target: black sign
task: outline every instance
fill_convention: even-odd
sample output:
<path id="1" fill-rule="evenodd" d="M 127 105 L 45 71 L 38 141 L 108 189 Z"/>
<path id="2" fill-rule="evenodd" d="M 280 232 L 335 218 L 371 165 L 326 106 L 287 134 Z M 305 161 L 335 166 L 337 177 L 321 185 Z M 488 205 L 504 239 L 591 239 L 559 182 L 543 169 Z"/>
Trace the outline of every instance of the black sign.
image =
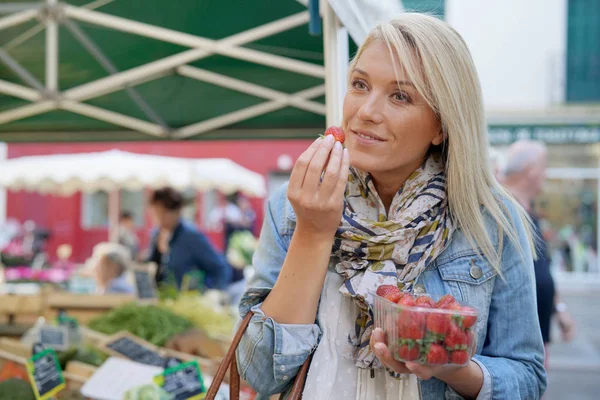
<path id="1" fill-rule="evenodd" d="M 32 355 L 34 355 L 46 350 L 46 347 L 42 344 L 38 342 L 37 342 L 33 344 L 32 349 Z"/>
<path id="2" fill-rule="evenodd" d="M 108 348 L 134 361 L 144 364 L 160 367 L 164 367 L 165 363 L 165 359 L 155 351 L 143 345 L 128 337 L 122 337 L 107 344 Z"/>
<path id="3" fill-rule="evenodd" d="M 153 299 L 157 297 L 156 289 L 154 280 L 148 272 L 139 270 L 135 270 L 134 273 L 135 282 L 137 291 L 137 295 L 139 299 Z"/>
<path id="4" fill-rule="evenodd" d="M 44 400 L 54 397 L 57 393 L 65 387 L 65 381 L 55 352 L 50 348 L 32 356 L 27 363 L 28 370 L 37 399 Z"/>
<path id="5" fill-rule="evenodd" d="M 193 400 L 200 399 L 206 391 L 203 381 L 199 366 L 196 361 L 191 361 L 168 369 L 154 379 L 155 383 L 159 385 L 166 392 L 174 396 L 173 400 Z"/>
<path id="6" fill-rule="evenodd" d="M 68 328 L 64 326 L 57 326 L 45 325 L 40 327 L 39 334 L 39 342 L 49 348 L 60 350 L 65 350 L 68 346 Z"/>
<path id="7" fill-rule="evenodd" d="M 164 369 L 174 368 L 182 363 L 182 361 L 174 357 L 167 357 L 165 361 Z"/>

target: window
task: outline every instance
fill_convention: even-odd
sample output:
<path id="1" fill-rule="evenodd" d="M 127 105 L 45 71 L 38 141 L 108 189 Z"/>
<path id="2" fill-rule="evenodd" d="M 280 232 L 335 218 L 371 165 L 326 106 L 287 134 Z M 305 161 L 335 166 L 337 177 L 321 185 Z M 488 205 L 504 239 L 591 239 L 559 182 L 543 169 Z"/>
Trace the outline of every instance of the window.
<path id="1" fill-rule="evenodd" d="M 85 229 L 100 228 L 106 228 L 109 224 L 109 196 L 107 192 L 102 191 L 93 193 L 82 193 L 81 227 Z M 132 212 L 136 226 L 145 226 L 145 206 L 146 200 L 144 190 L 136 191 L 124 191 L 120 192 L 119 200 L 120 206 L 120 212 L 125 211 Z"/>
<path id="2" fill-rule="evenodd" d="M 108 194 L 105 192 L 97 192 L 93 193 L 82 193 L 82 220 L 81 222 L 82 228 L 86 229 L 102 227 L 103 228 L 108 226 Z"/>
<path id="3" fill-rule="evenodd" d="M 130 212 L 133 216 L 134 221 L 136 226 L 144 226 L 145 222 L 144 215 L 145 217 L 145 194 L 143 190 L 137 191 L 128 191 L 124 190 L 120 192 L 120 208 L 121 212 L 126 211 Z"/>
<path id="4" fill-rule="evenodd" d="M 429 13 L 438 17 L 444 20 L 445 12 L 445 0 L 402 0 L 402 4 L 405 10 L 411 12 Z"/>
<path id="5" fill-rule="evenodd" d="M 567 81 L 566 96 L 566 102 L 600 102 L 600 0 L 569 0 L 568 5 L 567 48 L 567 66 L 566 77 Z"/>

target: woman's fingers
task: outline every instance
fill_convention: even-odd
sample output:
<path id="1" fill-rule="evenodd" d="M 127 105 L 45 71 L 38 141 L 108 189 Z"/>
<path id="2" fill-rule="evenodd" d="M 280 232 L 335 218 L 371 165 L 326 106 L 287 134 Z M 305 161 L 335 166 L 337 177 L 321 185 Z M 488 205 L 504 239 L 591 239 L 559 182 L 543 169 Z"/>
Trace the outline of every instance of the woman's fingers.
<path id="1" fill-rule="evenodd" d="M 313 156 L 307 168 L 307 169 L 302 186 L 303 189 L 313 193 L 316 193 L 318 189 L 323 171 L 325 169 L 327 160 L 335 143 L 333 136 L 329 135 L 324 138 L 322 143 Z"/>
<path id="2" fill-rule="evenodd" d="M 370 342 L 371 348 L 382 363 L 386 367 L 398 373 L 411 373 L 402 362 L 395 360 L 385 341 L 385 336 L 383 332 L 380 328 L 377 328 L 373 331 Z"/>
<path id="3" fill-rule="evenodd" d="M 343 154 L 344 150 L 340 142 L 335 142 L 334 146 L 330 154 L 329 160 L 324 171 L 320 185 L 319 196 L 326 200 L 330 199 L 334 193 L 340 177 L 341 167 L 343 160 Z"/>
<path id="4" fill-rule="evenodd" d="M 334 191 L 332 193 L 332 200 L 338 204 L 342 202 L 345 196 L 345 192 L 348 180 L 349 169 L 350 165 L 348 149 L 344 148 L 342 152 L 342 156 L 341 165 L 339 171 L 338 177 Z"/>
<path id="5" fill-rule="evenodd" d="M 294 195 L 298 194 L 302 187 L 308 167 L 309 166 L 314 155 L 322 145 L 324 141 L 322 138 L 317 138 L 301 155 L 297 160 L 291 173 L 288 188 L 288 197 L 290 194 Z"/>

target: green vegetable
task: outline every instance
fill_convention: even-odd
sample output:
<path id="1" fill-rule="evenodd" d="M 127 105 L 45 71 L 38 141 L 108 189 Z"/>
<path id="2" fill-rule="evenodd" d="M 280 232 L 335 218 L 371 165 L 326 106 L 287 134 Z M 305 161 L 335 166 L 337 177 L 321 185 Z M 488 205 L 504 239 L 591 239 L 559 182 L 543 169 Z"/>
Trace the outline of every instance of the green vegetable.
<path id="1" fill-rule="evenodd" d="M 111 311 L 89 322 L 89 328 L 109 335 L 124 330 L 129 332 L 157 346 L 162 346 L 173 336 L 181 333 L 194 326 L 189 320 L 162 308 L 151 305 L 140 305 L 136 303 L 130 303 Z"/>
<path id="2" fill-rule="evenodd" d="M 78 350 L 74 357 L 73 357 L 72 361 L 76 361 L 98 367 L 102 365 L 104 361 L 109 357 L 102 352 L 90 346 L 84 346 Z"/>
<path id="3" fill-rule="evenodd" d="M 64 351 L 57 352 L 57 357 L 62 370 L 65 370 L 66 366 L 66 364 L 74 358 L 77 353 L 77 348 L 70 348 Z"/>
<path id="4" fill-rule="evenodd" d="M 170 400 L 174 397 L 164 391 L 164 390 L 153 384 L 149 384 L 131 389 L 124 394 L 123 400 Z"/>
<path id="5" fill-rule="evenodd" d="M 21 379 L 14 378 L 0 382 L 0 400 L 13 400 L 17 399 L 22 400 L 35 400 L 35 395 L 30 383 L 25 381 Z"/>

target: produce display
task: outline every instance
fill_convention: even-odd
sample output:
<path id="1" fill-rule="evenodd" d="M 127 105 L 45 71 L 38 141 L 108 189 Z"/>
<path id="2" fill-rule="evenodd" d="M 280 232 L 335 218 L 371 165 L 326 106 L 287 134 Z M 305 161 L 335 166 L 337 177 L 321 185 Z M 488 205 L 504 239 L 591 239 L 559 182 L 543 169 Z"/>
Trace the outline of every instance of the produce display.
<path id="1" fill-rule="evenodd" d="M 57 357 L 61 366 L 63 370 L 66 368 L 66 364 L 71 361 L 78 361 L 90 365 L 98 367 L 109 357 L 99 350 L 91 346 L 83 346 L 78 348 L 73 347 L 65 351 L 57 351 Z"/>
<path id="2" fill-rule="evenodd" d="M 447 364 L 462 365 L 468 363 L 475 351 L 476 324 L 478 315 L 477 310 L 461 303 L 449 294 L 440 297 L 421 295 L 415 297 L 411 294 L 402 292 L 394 285 L 382 285 L 377 290 L 374 301 L 375 326 L 383 329 L 388 339 L 388 345 L 395 359 L 401 362 L 412 361 L 427 365 L 443 365 Z"/>
<path id="3" fill-rule="evenodd" d="M 164 391 L 164 390 L 153 384 L 146 385 L 134 388 L 126 392 L 122 400 L 172 400 L 173 396 Z"/>
<path id="4" fill-rule="evenodd" d="M 220 336 L 231 336 L 236 322 L 236 318 L 229 308 L 224 307 L 219 304 L 209 296 L 193 293 L 183 293 L 175 299 L 168 299 L 161 302 L 161 307 L 192 322 L 195 327 L 201 329 L 208 335 L 213 337 Z"/>
<path id="5" fill-rule="evenodd" d="M 13 400 L 17 399 L 24 400 L 35 400 L 35 396 L 31 384 L 27 381 L 22 379 L 16 378 L 12 378 L 0 382 L 0 400 Z"/>
<path id="6" fill-rule="evenodd" d="M 170 311 L 164 307 L 149 305 L 142 305 L 135 303 L 129 303 L 105 314 L 91 321 L 88 325 L 93 330 L 110 335 L 125 330 L 157 346 L 162 346 L 166 343 L 168 339 L 195 326 L 187 319 Z"/>

